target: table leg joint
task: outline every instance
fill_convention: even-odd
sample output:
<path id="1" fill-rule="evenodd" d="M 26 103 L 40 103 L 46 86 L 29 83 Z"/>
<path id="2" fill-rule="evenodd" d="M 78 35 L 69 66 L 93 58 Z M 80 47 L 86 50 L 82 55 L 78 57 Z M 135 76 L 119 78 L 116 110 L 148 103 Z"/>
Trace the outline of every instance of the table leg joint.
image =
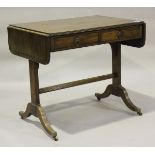
<path id="1" fill-rule="evenodd" d="M 51 127 L 50 123 L 49 123 L 44 110 L 43 107 L 42 107 L 39 105 L 34 104 L 32 103 L 28 103 L 27 107 L 25 112 L 21 111 L 19 112 L 19 116 L 20 115 L 22 119 L 26 119 L 28 117 L 32 115 L 38 118 L 39 118 L 40 121 L 42 125 L 48 134 L 52 136 L 52 138 L 56 141 L 58 140 L 57 136 L 57 132 Z"/>
<path id="2" fill-rule="evenodd" d="M 105 93 L 95 93 L 95 95 L 99 101 L 100 100 L 103 98 L 107 97 L 111 95 L 114 95 L 118 97 L 121 97 L 126 106 L 131 110 L 137 112 L 138 115 L 142 115 L 141 109 L 133 104 L 129 97 L 127 92 L 125 88 L 120 85 L 121 86 L 114 86 L 111 84 L 112 85 L 108 85 L 105 91 L 103 92 Z"/>

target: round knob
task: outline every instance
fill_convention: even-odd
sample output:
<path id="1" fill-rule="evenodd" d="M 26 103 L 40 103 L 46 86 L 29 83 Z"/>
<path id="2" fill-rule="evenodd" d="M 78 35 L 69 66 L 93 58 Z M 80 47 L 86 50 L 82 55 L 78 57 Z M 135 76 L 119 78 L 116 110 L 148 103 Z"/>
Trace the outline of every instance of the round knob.
<path id="1" fill-rule="evenodd" d="M 118 31 L 117 34 L 118 39 L 121 39 L 123 35 L 123 32 L 122 31 Z"/>
<path id="2" fill-rule="evenodd" d="M 80 39 L 77 35 L 77 37 L 75 37 L 75 44 L 78 48 L 80 45 Z"/>

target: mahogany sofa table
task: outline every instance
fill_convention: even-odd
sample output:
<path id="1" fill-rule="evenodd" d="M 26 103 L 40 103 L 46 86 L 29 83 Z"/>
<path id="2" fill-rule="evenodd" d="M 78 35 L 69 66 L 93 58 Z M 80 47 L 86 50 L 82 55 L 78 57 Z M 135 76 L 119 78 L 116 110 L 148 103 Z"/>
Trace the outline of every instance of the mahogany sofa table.
<path id="1" fill-rule="evenodd" d="M 129 98 L 126 90 L 121 84 L 121 45 L 126 45 L 139 48 L 145 45 L 145 41 L 146 25 L 143 21 L 139 21 L 124 19 L 109 17 L 101 16 L 95 15 L 97 16 L 80 17 L 67 19 L 36 22 L 17 24 L 13 24 L 8 27 L 8 39 L 9 47 L 10 51 L 14 54 L 25 58 L 29 60 L 30 83 L 31 89 L 31 102 L 28 104 L 25 112 L 19 112 L 22 119 L 24 119 L 32 115 L 38 117 L 45 130 L 52 136 L 54 140 L 57 140 L 57 133 L 50 125 L 46 117 L 43 107 L 41 107 L 39 95 L 43 93 L 49 92 L 80 85 L 112 78 L 112 84 L 108 85 L 105 91 L 101 94 L 97 93 L 95 95 L 98 100 L 107 97 L 111 94 L 122 98 L 127 107 L 133 111 L 137 112 L 138 115 L 142 115 L 141 109 L 134 105 Z M 43 88 L 39 88 L 39 80 L 38 75 L 39 63 L 45 65 L 50 62 L 50 56 L 51 52 L 55 52 L 59 51 L 72 49 L 103 44 L 108 44 L 106 43 L 110 44 L 112 51 L 112 73 L 107 75 L 103 75 L 91 78 L 56 85 Z"/>

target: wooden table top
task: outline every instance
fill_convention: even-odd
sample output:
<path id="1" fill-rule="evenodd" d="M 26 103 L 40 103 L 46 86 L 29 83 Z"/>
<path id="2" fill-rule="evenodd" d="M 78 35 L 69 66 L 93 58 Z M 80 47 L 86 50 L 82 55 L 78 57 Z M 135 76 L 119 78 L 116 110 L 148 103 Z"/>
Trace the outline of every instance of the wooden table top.
<path id="1" fill-rule="evenodd" d="M 48 64 L 50 60 L 50 52 L 53 52 L 78 48 L 86 47 L 108 43 L 110 44 L 115 42 L 119 42 L 120 44 L 125 45 L 136 47 L 140 47 L 144 46 L 145 42 L 145 35 L 146 27 L 144 21 L 139 21 L 119 18 L 109 17 L 96 15 L 94 16 L 80 17 L 67 19 L 53 20 L 35 22 L 16 24 L 12 24 L 8 26 L 8 38 L 9 48 L 12 53 L 19 56 L 29 59 L 29 60 L 44 64 Z"/>
<path id="2" fill-rule="evenodd" d="M 53 20 L 44 21 L 36 22 L 25 23 L 17 24 L 11 24 L 11 26 L 18 28 L 20 28 L 32 31 L 39 32 L 50 35 L 55 35 L 59 33 L 60 34 L 64 34 L 68 32 L 76 32 L 80 31 L 96 29 L 103 28 L 111 27 L 115 26 L 124 25 L 135 23 L 139 23 L 140 21 L 131 20 L 127 19 L 118 18 L 110 17 L 96 15 L 94 16 L 80 17 L 67 19 Z"/>

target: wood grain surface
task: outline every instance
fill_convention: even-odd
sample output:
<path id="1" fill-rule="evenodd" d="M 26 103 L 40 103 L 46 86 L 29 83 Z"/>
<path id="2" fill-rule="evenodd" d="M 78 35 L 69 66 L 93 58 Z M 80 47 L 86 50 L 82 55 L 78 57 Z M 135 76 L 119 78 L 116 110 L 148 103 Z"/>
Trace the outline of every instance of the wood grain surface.
<path id="1" fill-rule="evenodd" d="M 70 31 L 75 31 L 99 28 L 107 27 L 112 26 L 126 24 L 134 23 L 140 21 L 137 21 L 126 19 L 110 17 L 96 15 L 94 16 L 81 17 L 66 19 L 54 20 L 35 22 L 26 23 L 16 24 L 11 25 L 13 26 L 26 29 L 35 31 L 44 33 L 53 35 L 58 33 L 62 33 L 60 34 Z"/>
<path id="2" fill-rule="evenodd" d="M 8 28 L 8 38 L 9 48 L 12 53 L 38 63 L 44 64 L 48 64 L 50 61 L 50 52 L 55 52 L 59 51 L 72 49 L 109 43 L 113 43 L 118 42 L 125 45 L 136 47 L 141 47 L 145 45 L 146 24 L 142 21 L 138 21 L 127 19 L 118 18 L 110 17 L 96 15 L 94 16 L 80 17 L 67 19 L 55 20 L 43 21 L 18 24 L 11 24 Z"/>

